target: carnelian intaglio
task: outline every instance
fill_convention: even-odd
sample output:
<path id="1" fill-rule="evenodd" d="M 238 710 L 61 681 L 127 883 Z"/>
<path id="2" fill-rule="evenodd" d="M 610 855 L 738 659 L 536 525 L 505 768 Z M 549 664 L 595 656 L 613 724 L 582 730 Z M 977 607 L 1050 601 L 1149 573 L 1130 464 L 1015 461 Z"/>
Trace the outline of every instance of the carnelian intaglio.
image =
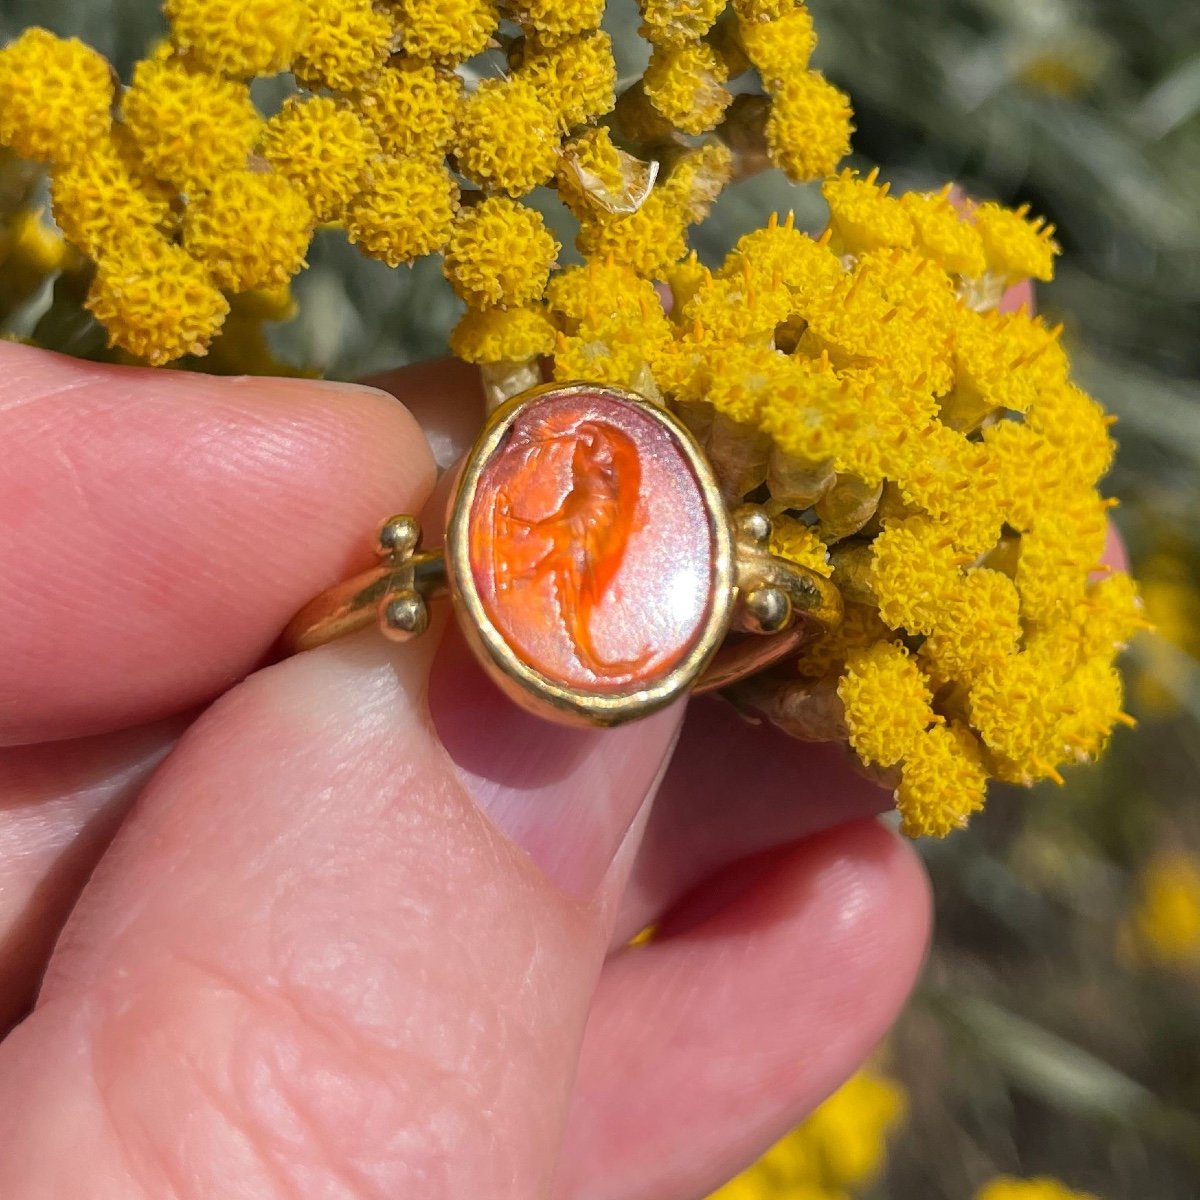
<path id="1" fill-rule="evenodd" d="M 521 662 L 556 684 L 582 691 L 621 694 L 647 687 L 668 674 L 702 638 L 712 606 L 716 557 L 712 515 L 678 433 L 638 405 L 599 389 L 545 394 L 526 403 L 479 474 L 469 518 L 469 559 L 474 584 L 487 616 Z"/>

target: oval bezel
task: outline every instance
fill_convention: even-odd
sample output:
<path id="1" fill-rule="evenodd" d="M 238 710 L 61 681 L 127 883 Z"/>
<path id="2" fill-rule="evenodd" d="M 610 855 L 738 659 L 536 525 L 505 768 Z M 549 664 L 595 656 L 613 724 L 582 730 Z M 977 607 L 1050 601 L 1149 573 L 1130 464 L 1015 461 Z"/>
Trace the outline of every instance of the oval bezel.
<path id="1" fill-rule="evenodd" d="M 579 382 L 540 385 L 508 400 L 491 413 L 466 462 L 452 504 L 445 545 L 446 565 L 454 606 L 464 635 L 490 676 L 515 701 L 536 714 L 571 725 L 610 726 L 649 715 L 691 689 L 720 646 L 728 630 L 736 596 L 733 540 L 725 505 L 711 468 L 691 433 L 672 414 L 635 393 L 607 385 Z M 531 401 L 550 395 L 572 396 L 596 393 L 632 405 L 667 429 L 691 468 L 706 508 L 713 548 L 712 594 L 707 618 L 692 646 L 672 669 L 656 681 L 624 691 L 590 691 L 557 682 L 523 661 L 493 622 L 478 592 L 470 562 L 470 517 L 481 476 L 515 420 Z"/>

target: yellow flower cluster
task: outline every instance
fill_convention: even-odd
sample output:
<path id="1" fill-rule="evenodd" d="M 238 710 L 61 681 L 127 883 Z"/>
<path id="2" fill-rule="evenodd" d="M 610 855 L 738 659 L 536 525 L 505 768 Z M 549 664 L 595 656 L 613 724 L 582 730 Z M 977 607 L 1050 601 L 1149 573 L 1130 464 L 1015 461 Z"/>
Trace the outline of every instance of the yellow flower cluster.
<path id="1" fill-rule="evenodd" d="M 725 0 L 645 0 L 642 33 L 651 44 L 650 65 L 618 101 L 616 67 L 601 0 L 525 0 L 506 6 L 487 0 L 162 0 L 170 37 L 138 64 L 124 87 L 102 56 L 77 41 L 34 28 L 0 51 L 0 145 L 52 166 L 54 215 L 67 238 L 95 264 L 96 285 L 87 302 L 118 348 L 156 365 L 208 350 L 236 294 L 280 285 L 302 268 L 316 226 L 337 223 L 363 252 L 393 267 L 444 250 L 446 274 L 471 309 L 457 343 L 478 357 L 482 331 L 504 324 L 481 311 L 539 299 L 549 236 L 533 208 L 480 222 L 472 213 L 479 201 L 520 202 L 537 187 L 556 187 L 579 221 L 581 251 L 663 273 L 687 256 L 686 229 L 699 220 L 735 169 L 745 174 L 769 156 L 794 178 L 813 178 L 832 170 L 848 149 L 850 113 L 845 97 L 807 66 L 815 38 L 802 0 L 735 6 L 718 37 Z M 267 120 L 250 97 L 253 80 L 290 71 L 300 88 Z M 728 83 L 756 68 L 764 94 L 753 111 L 734 112 Z M 508 352 L 545 346 L 527 324 L 522 339 L 502 333 Z M 485 278 L 500 262 L 509 278 L 529 266 L 524 282 Z M 150 278 L 181 263 L 188 282 Z M 152 312 L 150 299 L 169 295 L 176 303 Z M 144 276 L 135 288 L 129 268 L 137 259 Z M 751 101 L 748 80 L 736 86 Z"/>
<path id="2" fill-rule="evenodd" d="M 672 407 L 702 443 L 731 504 L 761 500 L 777 515 L 776 550 L 829 576 L 847 599 L 846 625 L 801 653 L 796 670 L 819 704 L 837 695 L 847 739 L 867 767 L 892 776 L 906 833 L 945 836 L 982 807 L 989 778 L 1025 784 L 1061 777 L 1062 764 L 1095 758 L 1125 714 L 1114 655 L 1143 622 L 1137 592 L 1127 574 L 1102 572 L 1108 504 L 1095 489 L 1112 456 L 1108 417 L 1073 381 L 1058 330 L 1026 311 L 1000 313 L 994 302 L 1016 277 L 1047 277 L 1056 248 L 1044 223 L 994 204 L 960 207 L 948 191 L 894 198 L 877 177 L 842 173 L 825 183 L 831 227 L 817 240 L 777 219 L 740 240 L 719 269 L 710 272 L 693 257 L 664 261 L 667 230 L 640 235 L 655 209 L 643 202 L 620 244 L 585 245 L 588 262 L 553 274 L 541 311 L 558 331 L 551 369 L 556 380 L 586 379 L 630 388 Z M 471 359 L 486 363 L 543 353 L 550 336 L 533 292 L 505 301 L 523 304 L 519 328 L 468 321 Z M 581 142 L 573 166 L 611 197 L 637 180 L 605 134 Z M 698 183 L 722 168 L 713 155 L 692 150 L 650 194 L 702 206 L 710 193 Z M 670 304 L 650 281 L 670 281 Z"/>
<path id="3" fill-rule="evenodd" d="M 901 1085 L 868 1069 L 856 1074 L 818 1108 L 804 1123 L 770 1148 L 755 1164 L 709 1197 L 714 1200 L 847 1200 L 851 1188 L 856 1191 L 870 1184 L 885 1162 L 888 1138 L 903 1119 L 908 1101 Z"/>

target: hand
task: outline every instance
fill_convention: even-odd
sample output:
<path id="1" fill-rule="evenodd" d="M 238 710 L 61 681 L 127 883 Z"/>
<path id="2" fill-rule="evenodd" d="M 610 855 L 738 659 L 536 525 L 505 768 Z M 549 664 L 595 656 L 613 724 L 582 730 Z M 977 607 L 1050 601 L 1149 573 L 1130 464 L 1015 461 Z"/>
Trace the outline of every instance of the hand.
<path id="1" fill-rule="evenodd" d="M 438 363 L 395 374 L 387 384 L 409 408 L 375 390 L 284 380 L 231 380 L 100 367 L 6 344 L 0 347 L 0 648 L 0 1019 L 18 1019 L 44 974 L 35 1008 L 0 1046 L 0 1195 L 7 1200 L 365 1200 L 382 1197 L 458 1200 L 693 1200 L 733 1173 L 849 1075 L 889 1026 L 913 981 L 926 944 L 929 900 L 915 856 L 869 817 L 890 799 L 849 772 L 839 749 L 807 746 L 745 723 L 718 701 L 698 701 L 615 731 L 566 731 L 524 715 L 491 688 L 451 630 L 396 649 L 372 632 L 260 669 L 288 616 L 313 594 L 349 574 L 382 515 L 422 508 L 436 471 L 417 413 L 444 462 L 462 451 L 478 418 L 475 381 L 466 369 Z M 654 921 L 662 933 L 651 946 L 624 949 L 631 934 Z"/>

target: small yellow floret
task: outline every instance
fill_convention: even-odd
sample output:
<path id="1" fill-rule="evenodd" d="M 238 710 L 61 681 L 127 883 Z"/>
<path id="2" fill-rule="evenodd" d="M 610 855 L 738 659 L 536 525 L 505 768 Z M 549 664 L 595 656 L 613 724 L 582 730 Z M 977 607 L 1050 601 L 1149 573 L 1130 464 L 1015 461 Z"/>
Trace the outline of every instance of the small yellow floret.
<path id="1" fill-rule="evenodd" d="M 865 649 L 852 651 L 847 659 L 846 670 L 838 685 L 838 694 L 844 705 L 850 744 L 864 761 L 887 767 L 892 766 L 909 756 L 936 718 L 931 706 L 932 698 L 925 674 L 903 646 L 890 642 L 880 642 Z"/>
<path id="2" fill-rule="evenodd" d="M 237 292 L 282 286 L 303 267 L 314 226 L 313 212 L 302 194 L 279 174 L 238 171 L 219 176 L 210 191 L 190 203 L 183 221 L 183 243 L 189 254 L 206 267 L 215 284 L 229 291 Z"/>
<path id="3" fill-rule="evenodd" d="M 924 427 L 911 443 L 911 452 L 901 467 L 899 460 L 893 472 L 905 500 L 923 509 L 937 519 L 945 532 L 964 553 L 978 555 L 990 550 L 998 540 L 1002 522 L 1000 466 L 992 460 L 988 447 L 970 440 L 954 430 L 936 421 Z"/>
<path id="4" fill-rule="evenodd" d="M 1028 423 L 1032 431 L 1054 446 L 1059 456 L 1059 472 L 1064 480 L 1079 486 L 1091 487 L 1106 474 L 1111 464 L 1116 447 L 1109 433 L 1110 421 L 1101 406 L 1083 390 L 1068 383 L 1061 386 L 1040 386 L 1031 405 Z"/>
<path id="5" fill-rule="evenodd" d="M 359 245 L 363 252 L 394 267 L 441 249 L 446 245 L 458 205 L 458 187 L 442 164 L 414 159 L 392 159 L 377 163 L 373 169 L 371 183 L 349 203 L 346 213 L 346 230 L 350 241 Z"/>
<path id="6" fill-rule="evenodd" d="M 598 29 L 604 16 L 605 0 L 517 0 L 509 6 L 515 19 L 528 31 L 535 33 L 542 44 L 548 46 L 579 34 Z"/>
<path id="7" fill-rule="evenodd" d="M 500 21 L 500 15 L 494 0 L 398 0 L 401 36 L 406 52 L 415 57 L 453 65 L 482 52 L 487 46 Z"/>
<path id="8" fill-rule="evenodd" d="M 675 159 L 663 186 L 664 194 L 681 207 L 689 224 L 697 224 L 706 219 L 719 195 L 733 177 L 733 156 L 728 147 L 718 141 L 710 140 L 699 146 L 682 151 Z"/>
<path id="9" fill-rule="evenodd" d="M 260 145 L 261 152 L 274 168 L 292 182 L 306 197 L 318 221 L 330 221 L 340 216 L 346 204 L 362 187 L 372 163 L 381 152 L 377 136 L 348 105 L 326 97 L 290 98 L 277 115 L 267 122 Z"/>
<path id="10" fill-rule="evenodd" d="M 364 85 L 383 65 L 392 48 L 395 31 L 392 20 L 369 0 L 307 0 L 308 17 L 303 38 L 296 53 L 293 70 L 299 83 L 311 89 L 327 88 L 335 92 L 349 93 Z"/>
<path id="11" fill-rule="evenodd" d="M 462 81 L 457 75 L 419 60 L 408 58 L 395 60 L 355 97 L 356 107 L 378 135 L 384 151 L 388 154 L 442 160 L 452 143 L 461 107 Z"/>
<path id="12" fill-rule="evenodd" d="M 948 599 L 957 593 L 961 585 L 960 558 L 953 546 L 953 540 L 929 517 L 910 517 L 887 525 L 872 543 L 871 586 L 877 598 L 882 619 L 892 628 L 903 628 L 913 633 L 931 634 L 936 627 Z"/>
<path id="13" fill-rule="evenodd" d="M 90 146 L 88 154 L 54 169 L 51 179 L 51 196 L 55 219 L 70 242 L 90 257 L 98 258 L 107 250 L 121 244 L 132 231 L 169 228 L 173 224 L 172 193 L 149 175 L 123 128 L 118 126 L 112 130 L 112 135 L 98 139 Z"/>
<path id="14" fill-rule="evenodd" d="M 1022 421 L 1000 420 L 984 429 L 984 441 L 998 470 L 1003 519 L 1017 531 L 1030 529 L 1046 506 L 1046 494 L 1061 462 L 1061 450 Z"/>
<path id="15" fill-rule="evenodd" d="M 970 686 L 969 711 L 971 723 L 993 753 L 1001 779 L 1028 784 L 1040 779 L 1058 777 L 1057 767 L 1068 755 L 1062 734 L 1063 714 L 1058 694 L 1062 684 L 1062 661 L 1057 655 L 1026 650 L 986 666 L 977 673 Z"/>
<path id="16" fill-rule="evenodd" d="M 957 721 L 931 728 L 916 742 L 904 761 L 896 801 L 901 817 L 901 830 L 909 837 L 927 836 L 944 837 L 966 825 L 969 817 L 984 806 L 988 778 L 978 740 L 970 730 Z"/>
<path id="17" fill-rule="evenodd" d="M 686 234 L 688 215 L 679 201 L 660 186 L 653 189 L 639 209 L 631 214 L 588 214 L 581 219 L 577 245 L 584 257 L 595 260 L 611 260 L 625 264 L 646 278 L 661 277 L 672 264 L 685 256 L 687 251 Z"/>
<path id="18" fill-rule="evenodd" d="M 1019 616 L 1020 600 L 1015 584 L 999 571 L 981 568 L 969 571 L 957 590 L 948 596 L 934 632 L 921 647 L 921 657 L 930 663 L 938 677 L 965 679 L 989 663 L 1004 659 L 1016 651 L 1022 631 Z"/>
<path id="19" fill-rule="evenodd" d="M 1091 584 L 1086 598 L 1076 616 L 1082 632 L 1081 651 L 1085 657 L 1111 655 L 1124 648 L 1136 633 L 1149 627 L 1138 585 L 1126 571 L 1115 571 L 1109 575 Z"/>
<path id="20" fill-rule="evenodd" d="M 844 443 L 840 435 L 853 416 L 844 411 L 850 391 L 836 376 L 819 361 L 814 362 L 796 355 L 784 357 L 785 366 L 765 400 L 761 421 L 762 428 L 770 435 L 778 451 L 794 459 L 813 464 L 829 462 Z"/>
<path id="21" fill-rule="evenodd" d="M 976 1193 L 975 1200 L 1099 1200 L 1093 1194 L 1074 1191 L 1058 1180 L 1051 1177 L 1039 1177 L 1024 1179 L 1006 1176 L 999 1176 L 987 1183 Z"/>
<path id="22" fill-rule="evenodd" d="M 894 640 L 897 634 L 883 623 L 876 608 L 871 605 L 848 602 L 845 606 L 842 623 L 833 631 L 816 637 L 802 646 L 796 660 L 798 674 L 810 678 L 823 678 L 835 670 L 840 674 L 849 655 L 856 650 L 867 648 L 876 643 Z"/>
<path id="23" fill-rule="evenodd" d="M 1061 484 L 1055 491 L 1052 504 L 1044 505 L 1031 527 L 1021 538 L 1015 581 L 1021 593 L 1023 617 L 1038 622 L 1046 622 L 1061 616 L 1084 597 L 1089 573 L 1098 567 L 1106 545 L 1108 524 L 1108 504 L 1091 488 L 1074 490 Z"/>
<path id="24" fill-rule="evenodd" d="M 1053 278 L 1054 260 L 1060 249 L 1053 239 L 1054 227 L 1046 224 L 1044 218 L 1028 219 L 1028 205 L 1014 211 L 994 203 L 985 203 L 974 209 L 975 223 L 982 239 L 988 270 L 1003 279 L 1008 286 L 1029 278 L 1047 282 Z"/>
<path id="25" fill-rule="evenodd" d="M 521 362 L 552 353 L 555 346 L 557 332 L 545 309 L 539 306 L 527 305 L 505 309 L 467 310 L 450 335 L 450 350 L 465 362 L 479 364 L 495 364 L 507 362 Z"/>
<path id="26" fill-rule="evenodd" d="M 540 299 L 560 248 L 537 211 L 503 197 L 490 197 L 460 212 L 454 225 L 445 253 L 444 272 L 459 296 L 472 307 L 484 308 L 500 305 L 522 305 Z"/>
<path id="27" fill-rule="evenodd" d="M 738 37 L 747 57 L 759 73 L 768 94 L 775 95 L 787 82 L 806 72 L 817 40 L 811 16 L 804 6 L 799 6 L 770 21 L 738 20 Z"/>
<path id="28" fill-rule="evenodd" d="M 684 47 L 690 43 L 696 43 L 707 34 L 725 7 L 726 0 L 639 0 L 644 24 L 640 31 L 645 38 L 656 46 Z"/>
<path id="29" fill-rule="evenodd" d="M 739 275 L 722 275 L 701 286 L 688 302 L 681 316 L 681 323 L 692 339 L 713 344 L 733 340 L 773 349 L 776 327 L 793 315 L 795 304 L 792 293 L 778 281 L 766 281 L 749 272 Z"/>
<path id="30" fill-rule="evenodd" d="M 577 336 L 560 336 L 554 355 L 554 378 L 559 381 L 586 380 L 629 389 L 649 397 L 657 395 L 651 364 L 660 346 L 671 339 L 669 323 L 655 301 L 641 309 L 581 322 Z"/>
<path id="31" fill-rule="evenodd" d="M 187 354 L 203 355 L 225 319 L 230 305 L 204 269 L 179 247 L 156 235 L 145 235 L 101 259 L 85 305 L 107 329 L 110 343 L 158 367 Z"/>
<path id="32" fill-rule="evenodd" d="M 241 78 L 272 75 L 287 69 L 299 46 L 308 12 L 306 0 L 164 0 L 164 10 L 171 27 L 171 44 L 210 71 Z"/>
<path id="33" fill-rule="evenodd" d="M 850 150 L 852 112 L 848 97 L 817 72 L 801 72 L 786 80 L 775 93 L 766 127 L 767 148 L 772 162 L 796 182 L 805 182 L 832 173 Z"/>
<path id="34" fill-rule="evenodd" d="M 1138 875 L 1138 898 L 1129 923 L 1139 954 L 1152 962 L 1175 968 L 1192 968 L 1200 966 L 1200 861 L 1193 855 L 1181 852 L 1167 852 L 1152 858 Z"/>
<path id="35" fill-rule="evenodd" d="M 862 179 L 848 169 L 823 183 L 822 193 L 830 208 L 830 226 L 836 251 L 856 255 L 888 248 L 906 248 L 912 245 L 914 235 L 912 220 L 899 200 L 888 195 L 889 184 L 877 184 L 877 171 Z"/>
<path id="36" fill-rule="evenodd" d="M 551 179 L 557 164 L 560 136 L 556 115 L 544 100 L 538 88 L 527 79 L 517 77 L 510 79 L 488 79 L 465 101 L 455 147 L 455 152 L 461 172 L 486 189 L 500 191 L 516 198 Z"/>
<path id="37" fill-rule="evenodd" d="M 691 299 L 702 287 L 707 286 L 713 277 L 708 267 L 700 261 L 694 249 L 686 258 L 672 265 L 664 274 L 663 281 L 669 289 L 671 300 L 671 316 L 677 320 L 681 319 L 683 310 Z"/>
<path id="38" fill-rule="evenodd" d="M 823 543 L 813 527 L 794 518 L 782 516 L 772 519 L 771 549 L 772 553 L 789 561 L 808 568 L 825 577 L 829 577 L 834 569 L 830 566 L 828 547 Z"/>
<path id="39" fill-rule="evenodd" d="M 724 86 L 728 75 L 725 66 L 713 48 L 704 43 L 694 43 L 679 48 L 655 46 L 643 78 L 645 94 L 658 112 L 683 133 L 700 134 L 718 125 L 733 96 Z"/>
<path id="40" fill-rule="evenodd" d="M 1120 673 L 1112 664 L 1109 653 L 1100 657 L 1088 659 L 1081 663 L 1058 690 L 1057 700 L 1061 713 L 1061 721 L 1058 730 L 1065 758 L 1069 756 L 1080 762 L 1093 761 L 1103 751 L 1116 724 L 1120 721 L 1133 721 L 1123 713 L 1124 690 Z"/>
<path id="41" fill-rule="evenodd" d="M 940 265 L 949 274 L 974 278 L 984 274 L 987 265 L 979 229 L 964 219 L 949 198 L 949 188 L 937 193 L 907 193 L 901 197 L 901 202 L 913 222 L 917 248 Z"/>
<path id="42" fill-rule="evenodd" d="M 176 58 L 161 57 L 142 61 L 134 70 L 132 86 L 124 95 L 122 109 L 125 123 L 135 140 L 148 167 L 156 177 L 186 192 L 208 188 L 221 173 L 244 167 L 263 125 L 245 84 L 192 69 Z"/>
<path id="43" fill-rule="evenodd" d="M 106 59 L 76 38 L 64 39 L 36 26 L 0 50 L 0 145 L 8 146 L 25 158 L 40 161 L 70 162 L 88 153 L 93 142 L 106 136 L 111 125 L 111 112 L 114 96 L 114 74 Z"/>
<path id="44" fill-rule="evenodd" d="M 955 380 L 955 393 L 961 399 L 970 399 L 981 412 L 1001 408 L 1023 413 L 1030 409 L 1037 394 L 1037 380 L 1029 367 L 1029 359 L 1011 335 L 1009 319 L 995 312 L 978 312 L 964 306 L 957 312 L 953 327 Z"/>
<path id="45" fill-rule="evenodd" d="M 736 426 L 747 427 L 747 433 L 756 434 L 764 423 L 763 416 L 767 403 L 778 395 L 789 373 L 790 365 L 784 356 L 768 345 L 751 345 L 732 342 L 722 345 L 720 353 L 712 356 L 709 365 L 706 390 L 708 399 L 717 414 Z"/>
<path id="46" fill-rule="evenodd" d="M 640 312 L 644 305 L 662 307 L 654 283 L 639 276 L 626 265 L 613 261 L 589 260 L 582 265 L 570 267 L 555 274 L 549 285 L 547 296 L 550 307 L 561 319 L 568 332 L 574 332 L 579 322 L 585 319 L 596 323 L 630 312 Z"/>
<path id="47" fill-rule="evenodd" d="M 539 43 L 526 46 L 518 76 L 531 81 L 547 105 L 556 115 L 561 128 L 566 129 L 601 117 L 613 108 L 617 74 L 610 36 L 601 30 L 565 39 L 547 47 Z"/>
<path id="48" fill-rule="evenodd" d="M 793 225 L 790 218 L 781 224 L 773 216 L 767 226 L 741 236 L 721 268 L 721 275 L 740 274 L 747 268 L 758 278 L 769 282 L 777 278 L 797 295 L 802 305 L 809 306 L 815 298 L 828 296 L 833 288 L 843 280 L 845 271 L 836 254 L 831 251 L 826 243 L 814 240 Z"/>

